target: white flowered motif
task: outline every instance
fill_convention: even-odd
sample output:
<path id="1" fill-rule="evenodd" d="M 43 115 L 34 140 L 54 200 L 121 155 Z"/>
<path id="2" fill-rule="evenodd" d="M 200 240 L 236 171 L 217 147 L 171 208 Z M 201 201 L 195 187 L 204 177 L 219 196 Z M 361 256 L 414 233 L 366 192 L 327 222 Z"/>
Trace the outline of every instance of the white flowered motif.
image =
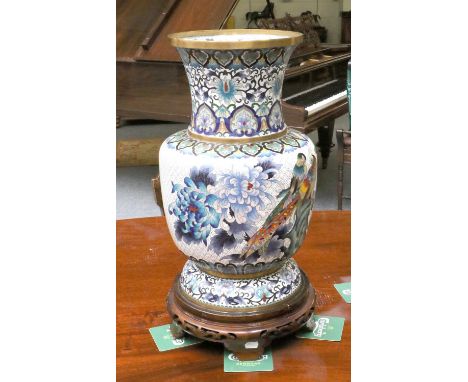
<path id="1" fill-rule="evenodd" d="M 227 221 L 232 221 L 234 219 L 241 224 L 258 219 L 258 211 L 262 211 L 271 203 L 275 203 L 275 198 L 271 193 L 274 184 L 279 182 L 273 177 L 277 172 L 277 167 L 269 161 L 264 161 L 253 167 L 239 165 L 232 172 L 220 174 L 217 179 L 217 183 L 213 191 L 218 197 L 216 204 L 217 208 L 222 211 Z M 230 213 L 230 208 L 234 214 L 234 218 Z"/>
<path id="2" fill-rule="evenodd" d="M 281 110 L 279 103 L 275 103 L 270 112 L 269 121 L 269 126 L 275 130 L 278 130 L 283 127 L 283 120 Z"/>
<path id="3" fill-rule="evenodd" d="M 187 72 L 192 98 L 192 117 L 188 132 L 177 133 L 166 140 L 160 151 L 162 193 L 169 230 L 178 248 L 204 269 L 246 275 L 271 268 L 277 260 L 285 261 L 296 252 L 306 234 L 315 191 L 316 156 L 310 139 L 292 130 L 283 135 L 253 142 L 247 137 L 271 134 L 286 129 L 282 119 L 280 103 L 281 83 L 286 65 L 287 54 L 278 56 L 265 49 L 257 62 L 248 68 L 239 58 L 245 50 L 233 50 L 228 52 L 204 51 L 207 55 L 190 52 L 182 56 Z M 246 138 L 231 142 L 197 139 L 189 131 L 213 136 Z M 230 289 L 229 281 L 216 286 L 215 293 Z M 259 288 L 256 292 L 263 299 L 265 289 Z M 266 60 L 265 55 L 268 51 L 274 64 Z M 264 288 L 273 286 L 267 283 Z"/>
<path id="4" fill-rule="evenodd" d="M 250 52 L 244 51 L 235 51 L 223 52 L 223 62 L 226 66 L 219 66 L 221 52 L 215 52 L 219 57 L 213 56 L 213 52 L 205 51 L 211 58 L 207 61 L 218 65 L 200 65 L 200 60 L 194 60 L 184 61 L 189 82 L 194 110 L 202 110 L 204 114 L 201 123 L 205 128 L 197 128 L 196 131 L 203 134 L 225 136 L 231 134 L 235 136 L 268 135 L 268 129 L 266 123 L 260 129 L 258 125 L 261 117 L 271 120 L 274 125 L 273 130 L 277 131 L 285 128 L 281 115 L 272 114 L 272 108 L 280 101 L 283 78 L 286 66 L 283 60 L 279 60 L 273 65 L 266 64 L 264 57 L 268 50 Z M 206 128 L 206 122 L 211 122 L 205 109 L 200 109 L 203 105 L 207 106 L 216 118 L 214 131 Z M 232 120 L 232 127 L 229 131 L 220 125 L 221 119 Z M 252 56 L 252 60 L 248 60 L 250 66 L 239 65 L 239 62 L 247 64 L 241 59 Z M 194 116 L 196 121 L 199 115 L 197 111 Z M 238 58 L 231 61 L 231 56 Z M 248 109 L 240 109 L 247 105 Z"/>
<path id="5" fill-rule="evenodd" d="M 232 132 L 239 136 L 248 135 L 253 135 L 258 129 L 258 124 L 257 119 L 255 115 L 251 110 L 246 107 L 242 107 L 235 111 L 230 121 L 230 128 Z"/>
<path id="6" fill-rule="evenodd" d="M 275 303 L 291 296 L 301 283 L 302 278 L 298 267 L 295 261 L 290 259 L 277 271 L 273 274 L 253 279 L 227 279 L 211 276 L 201 271 L 192 261 L 188 261 L 185 265 L 179 280 L 183 291 L 191 297 L 201 302 L 212 305 L 233 308 L 247 308 Z"/>
<path id="7" fill-rule="evenodd" d="M 239 75 L 233 75 L 230 73 L 222 73 L 218 76 L 211 76 L 209 80 L 206 81 L 206 87 L 210 88 L 208 95 L 215 100 L 219 100 L 219 103 L 227 107 L 238 102 L 242 99 L 244 92 L 248 89 L 248 85 L 242 81 L 242 77 Z"/>
<path id="8" fill-rule="evenodd" d="M 200 132 L 214 132 L 216 128 L 216 119 L 213 113 L 208 106 L 202 105 L 199 109 L 195 120 L 196 130 Z"/>

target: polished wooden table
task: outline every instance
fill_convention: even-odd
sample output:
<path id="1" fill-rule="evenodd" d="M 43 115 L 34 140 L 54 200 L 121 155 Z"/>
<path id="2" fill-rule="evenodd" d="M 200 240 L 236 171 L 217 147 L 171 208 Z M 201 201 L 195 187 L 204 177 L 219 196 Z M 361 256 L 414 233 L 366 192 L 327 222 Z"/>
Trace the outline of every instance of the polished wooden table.
<path id="1" fill-rule="evenodd" d="M 335 381 L 350 381 L 351 305 L 344 302 L 332 284 L 350 281 L 350 225 L 351 217 L 349 211 L 315 211 L 313 215 L 309 233 L 303 245 L 294 258 L 305 272 L 316 289 L 317 297 L 316 314 L 339 316 L 346 318 L 341 342 L 335 342 L 301 339 L 291 336 L 276 340 L 272 344 L 274 371 L 249 373 L 223 373 L 223 348 L 221 344 L 207 342 L 171 351 L 159 352 L 148 330 L 151 327 L 170 323 L 165 304 L 166 296 L 177 274 L 181 271 L 187 258 L 175 248 L 163 217 L 135 219 L 117 221 L 117 298 L 116 337 L 117 381 L 233 381 Z"/>

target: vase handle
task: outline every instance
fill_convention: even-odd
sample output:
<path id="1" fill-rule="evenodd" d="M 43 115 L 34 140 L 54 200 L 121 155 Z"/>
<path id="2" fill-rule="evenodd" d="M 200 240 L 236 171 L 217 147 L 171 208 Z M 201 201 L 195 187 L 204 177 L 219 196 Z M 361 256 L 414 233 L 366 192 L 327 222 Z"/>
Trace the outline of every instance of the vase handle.
<path id="1" fill-rule="evenodd" d="M 164 216 L 165 215 L 164 211 L 162 195 L 161 188 L 160 178 L 159 174 L 152 179 L 152 184 L 155 202 L 161 209 L 162 215 Z"/>

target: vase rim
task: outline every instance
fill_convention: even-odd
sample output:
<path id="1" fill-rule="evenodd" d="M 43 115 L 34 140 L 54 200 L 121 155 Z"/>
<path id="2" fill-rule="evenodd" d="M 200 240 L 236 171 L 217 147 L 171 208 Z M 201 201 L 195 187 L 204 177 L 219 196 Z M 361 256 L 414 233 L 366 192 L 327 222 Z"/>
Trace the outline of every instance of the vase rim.
<path id="1" fill-rule="evenodd" d="M 224 30 L 199 30 L 169 34 L 168 36 L 173 46 L 180 48 L 229 50 L 234 49 L 252 49 L 280 47 L 297 45 L 303 41 L 303 34 L 299 32 L 279 30 L 261 29 L 228 29 Z"/>

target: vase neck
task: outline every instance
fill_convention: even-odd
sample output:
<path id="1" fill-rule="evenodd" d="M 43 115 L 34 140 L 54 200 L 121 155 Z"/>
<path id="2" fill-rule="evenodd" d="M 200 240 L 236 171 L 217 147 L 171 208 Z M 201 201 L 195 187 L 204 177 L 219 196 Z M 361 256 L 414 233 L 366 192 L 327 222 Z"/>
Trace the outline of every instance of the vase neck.
<path id="1" fill-rule="evenodd" d="M 202 138 L 228 140 L 268 137 L 274 135 L 278 135 L 286 129 L 281 108 L 281 94 L 285 70 L 294 46 L 277 48 L 233 50 L 209 50 L 178 48 L 187 74 L 192 100 L 192 113 L 189 132 Z"/>

